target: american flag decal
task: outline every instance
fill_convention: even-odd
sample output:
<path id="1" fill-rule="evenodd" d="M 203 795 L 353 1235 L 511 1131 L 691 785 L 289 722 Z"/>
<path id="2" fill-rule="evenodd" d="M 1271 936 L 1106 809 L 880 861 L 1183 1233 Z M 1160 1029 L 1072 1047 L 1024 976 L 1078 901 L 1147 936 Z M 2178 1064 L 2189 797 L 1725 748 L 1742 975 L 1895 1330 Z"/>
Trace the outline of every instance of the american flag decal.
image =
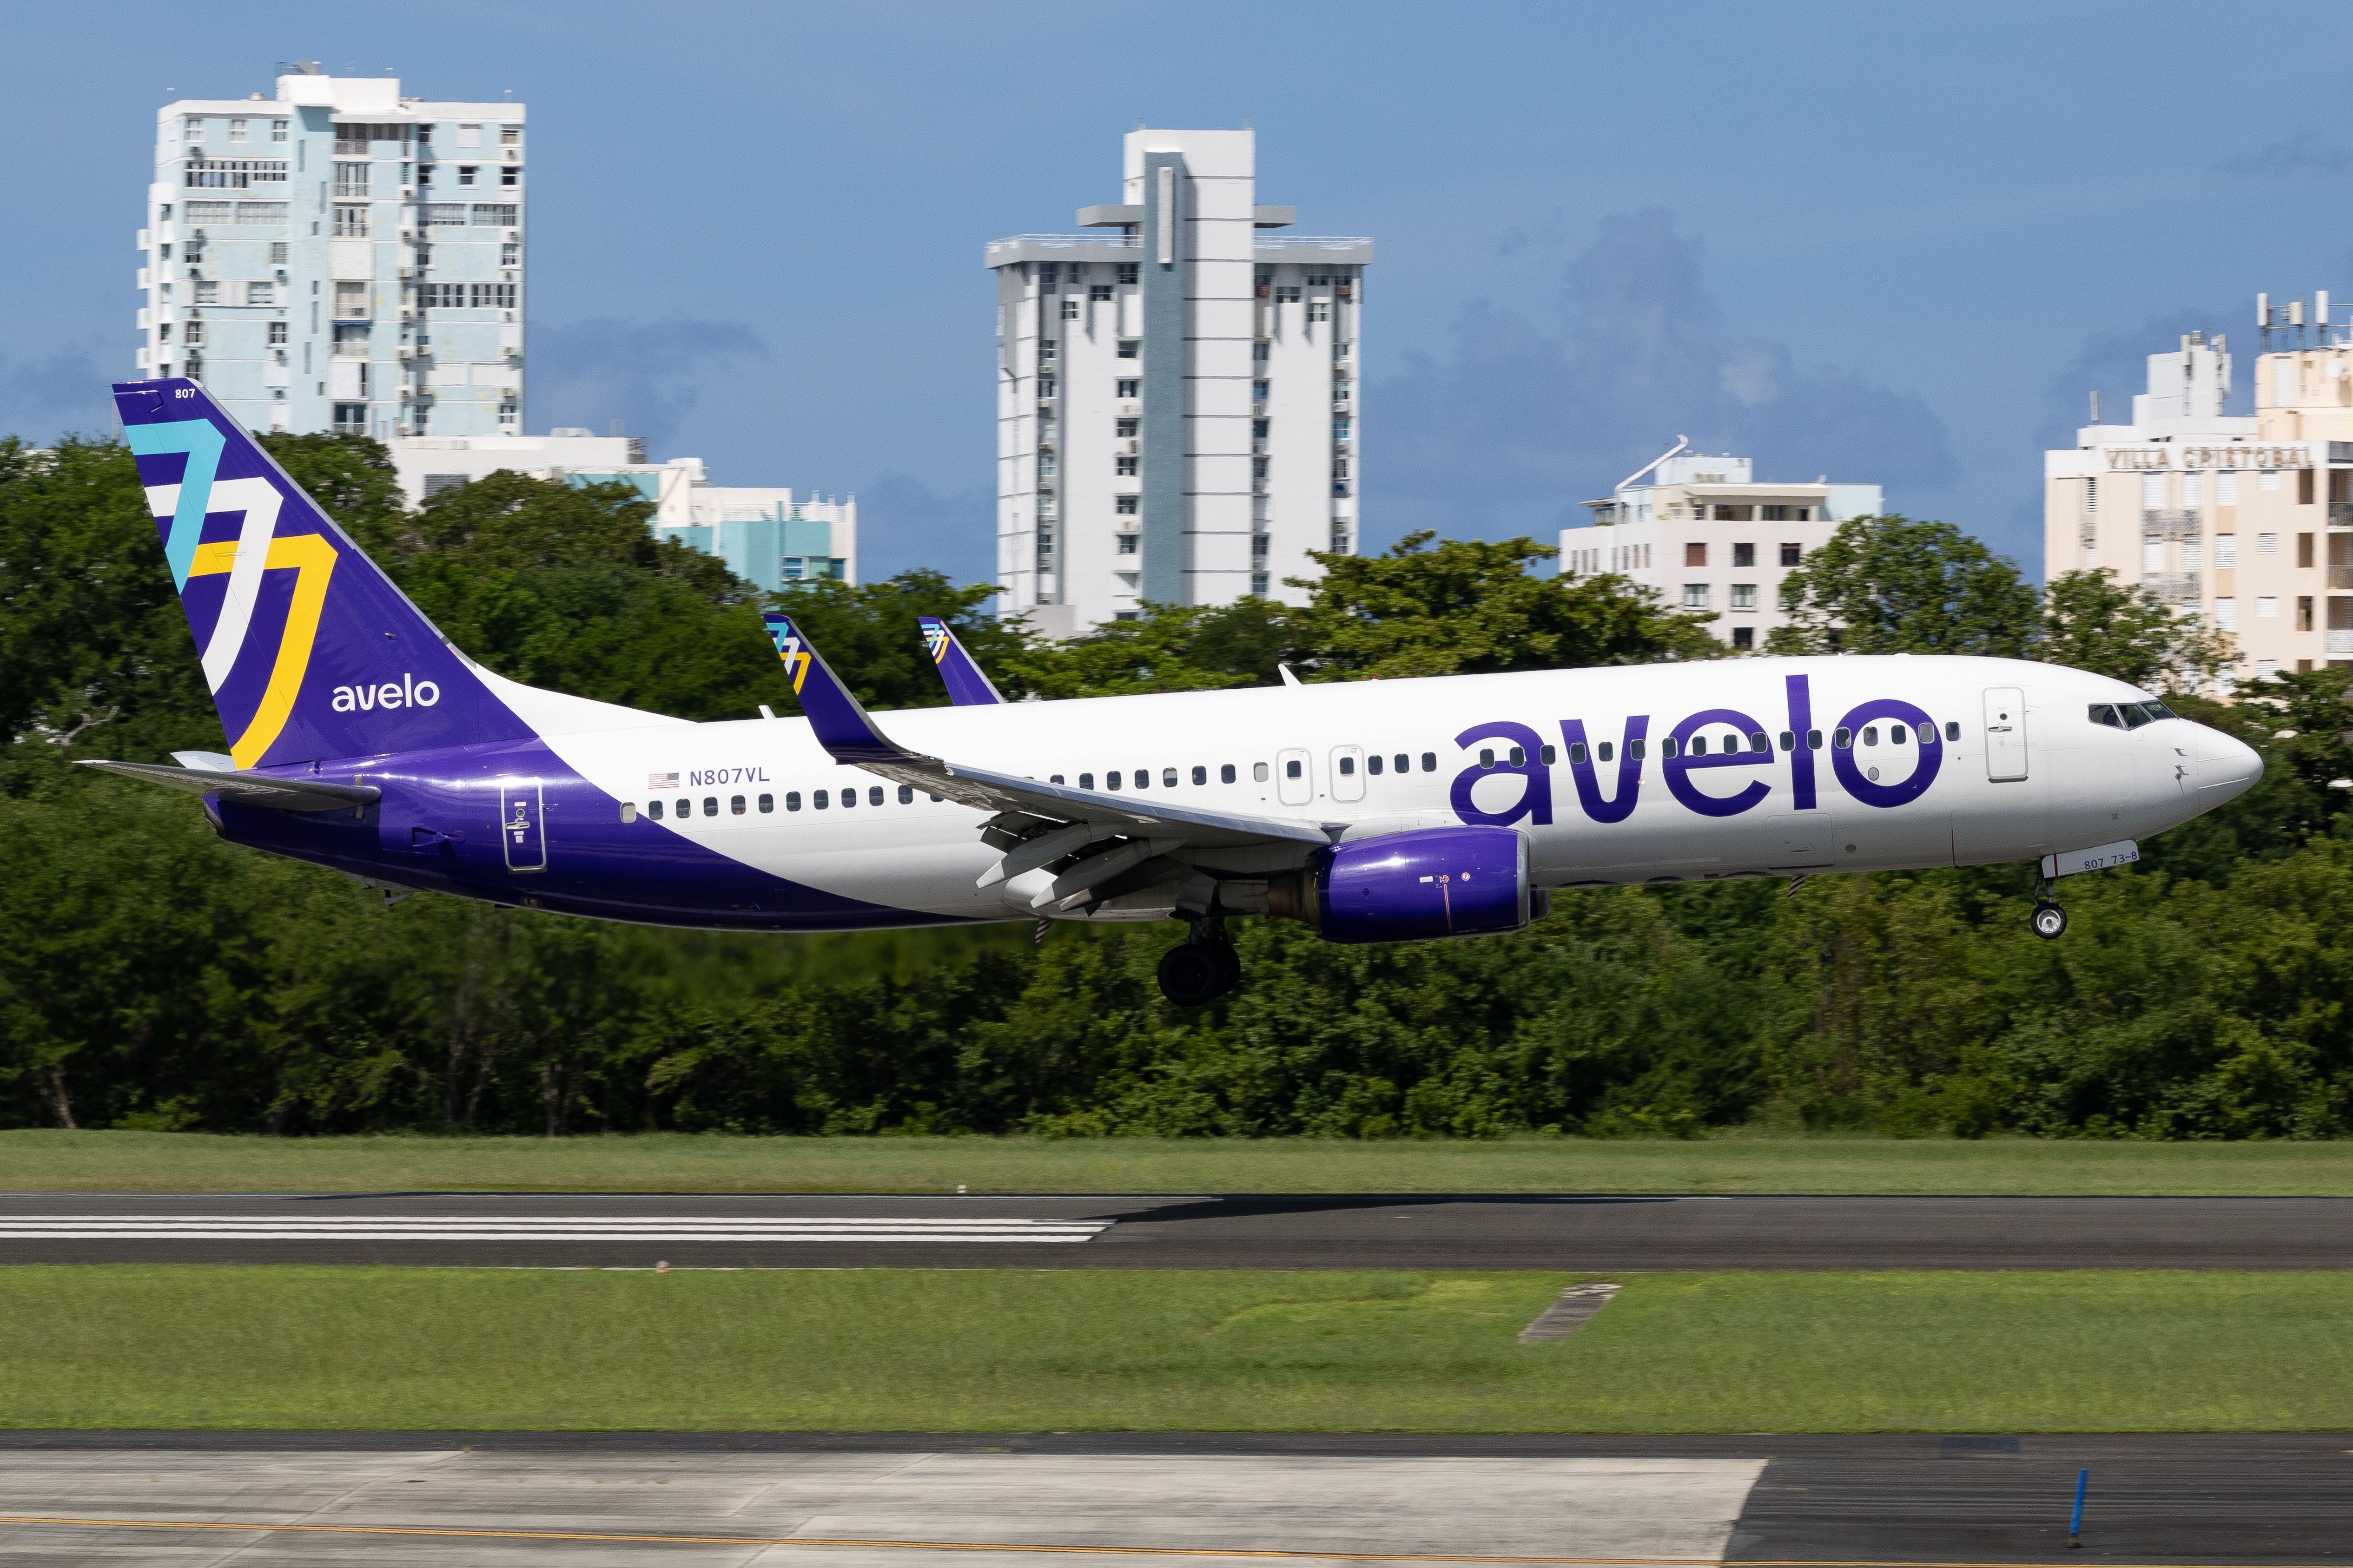
<path id="1" fill-rule="evenodd" d="M 680 775 L 677 772 L 663 773 L 649 773 L 648 787 L 652 790 L 673 789 L 679 786 Z"/>

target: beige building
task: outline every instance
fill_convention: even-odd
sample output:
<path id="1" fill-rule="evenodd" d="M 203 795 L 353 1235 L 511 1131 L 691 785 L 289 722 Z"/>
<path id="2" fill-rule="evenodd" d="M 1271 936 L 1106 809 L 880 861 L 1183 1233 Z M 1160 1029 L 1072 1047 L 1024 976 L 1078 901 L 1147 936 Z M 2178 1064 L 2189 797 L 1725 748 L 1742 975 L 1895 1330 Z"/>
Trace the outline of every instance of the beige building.
<path id="1" fill-rule="evenodd" d="M 2353 666 L 2353 343 L 2323 327 L 2328 307 L 2323 293 L 2307 327 L 2302 300 L 2278 310 L 2259 305 L 2262 349 L 2256 363 L 2254 415 L 2224 416 L 2233 372 L 2224 339 L 2191 332 L 2176 352 L 2147 356 L 2148 392 L 2134 397 L 2131 424 L 2096 424 L 2079 429 L 2076 447 L 2046 452 L 2046 574 L 2101 567 L 2157 592 L 2182 614 L 2199 614 L 2232 639 L 2241 659 L 2233 674 L 2241 681 L 2327 665 Z"/>
<path id="2" fill-rule="evenodd" d="M 1717 616 L 1708 629 L 1735 651 L 1760 650 L 1769 631 L 1786 622 L 1779 597 L 1782 580 L 1849 519 L 1884 511 L 1883 491 L 1878 485 L 1755 480 L 1749 458 L 1690 453 L 1681 442 L 1669 454 L 1620 482 L 1608 500 L 1587 501 L 1592 521 L 1560 531 L 1558 573 L 1587 576 L 1614 574 L 1657 591 L 1671 607 Z"/>

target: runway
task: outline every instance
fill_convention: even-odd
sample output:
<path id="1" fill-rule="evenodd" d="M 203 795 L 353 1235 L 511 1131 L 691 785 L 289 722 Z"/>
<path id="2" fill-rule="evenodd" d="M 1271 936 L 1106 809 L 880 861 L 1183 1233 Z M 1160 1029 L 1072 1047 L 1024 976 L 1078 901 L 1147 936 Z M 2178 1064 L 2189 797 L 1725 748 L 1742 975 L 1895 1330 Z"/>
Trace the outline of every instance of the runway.
<path id="1" fill-rule="evenodd" d="M 1083 1556 L 1138 1565 L 1390 1563 L 1905 1564 L 1936 1563 L 2335 1563 L 2353 1561 L 2353 1493 L 2344 1436 L 1229 1436 L 1205 1435 L 797 1436 L 0 1433 L 0 1563 L 331 1563 L 805 1564 L 808 1568 L 1029 1568 Z M 2068 1550 L 2068 1511 L 2078 1469 L 2092 1471 L 2082 1551 Z"/>
<path id="2" fill-rule="evenodd" d="M 2254 1198 L 1289 1196 L 965 1197 L 624 1194 L 562 1195 L 453 1194 L 99 1195 L 0 1194 L 0 1262 L 369 1263 L 531 1268 L 1023 1268 L 1591 1269 L 2353 1268 L 2353 1198 Z"/>

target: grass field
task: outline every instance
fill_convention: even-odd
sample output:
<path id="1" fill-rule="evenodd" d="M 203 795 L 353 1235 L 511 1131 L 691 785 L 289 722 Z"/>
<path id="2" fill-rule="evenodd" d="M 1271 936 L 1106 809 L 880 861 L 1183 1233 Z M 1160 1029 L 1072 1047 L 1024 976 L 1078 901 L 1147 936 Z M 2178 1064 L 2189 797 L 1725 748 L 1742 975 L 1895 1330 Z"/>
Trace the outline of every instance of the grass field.
<path id="1" fill-rule="evenodd" d="M 1121 1139 L 598 1137 L 582 1139 L 374 1137 L 301 1140 L 129 1131 L 0 1131 L 0 1191 L 473 1190 L 942 1193 L 965 1185 L 976 1193 L 1324 1193 L 1508 1192 L 2121 1194 L 2353 1194 L 2353 1142 L 2198 1142 L 1730 1136 L 1697 1141 L 1375 1142 Z"/>
<path id="2" fill-rule="evenodd" d="M 1709 1274 L 1641 1276 L 1572 1341 L 1523 1347 L 1514 1336 L 1570 1276 L 1522 1274 L 1008 1271 L 536 1272 L 353 1268 L 90 1266 L 0 1268 L 0 1426 L 46 1427 L 1030 1430 L 1045 1429 L 1769 1431 L 2337 1429 L 2353 1426 L 2353 1276 L 2326 1273 Z"/>

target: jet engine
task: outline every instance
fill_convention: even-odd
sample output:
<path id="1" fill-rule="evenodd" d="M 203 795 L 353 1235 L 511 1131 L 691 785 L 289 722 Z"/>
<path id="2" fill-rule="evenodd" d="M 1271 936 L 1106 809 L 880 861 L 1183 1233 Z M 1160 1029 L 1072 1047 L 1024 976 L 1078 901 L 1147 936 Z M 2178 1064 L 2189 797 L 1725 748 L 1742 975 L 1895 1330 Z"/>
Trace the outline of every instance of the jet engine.
<path id="1" fill-rule="evenodd" d="M 1544 910 L 1549 899 L 1530 886 L 1527 838 L 1515 829 L 1484 825 L 1413 830 L 1337 846 L 1321 853 L 1311 866 L 1267 883 L 1267 912 L 1313 924 L 1325 941 L 1375 944 L 1518 931 Z"/>

